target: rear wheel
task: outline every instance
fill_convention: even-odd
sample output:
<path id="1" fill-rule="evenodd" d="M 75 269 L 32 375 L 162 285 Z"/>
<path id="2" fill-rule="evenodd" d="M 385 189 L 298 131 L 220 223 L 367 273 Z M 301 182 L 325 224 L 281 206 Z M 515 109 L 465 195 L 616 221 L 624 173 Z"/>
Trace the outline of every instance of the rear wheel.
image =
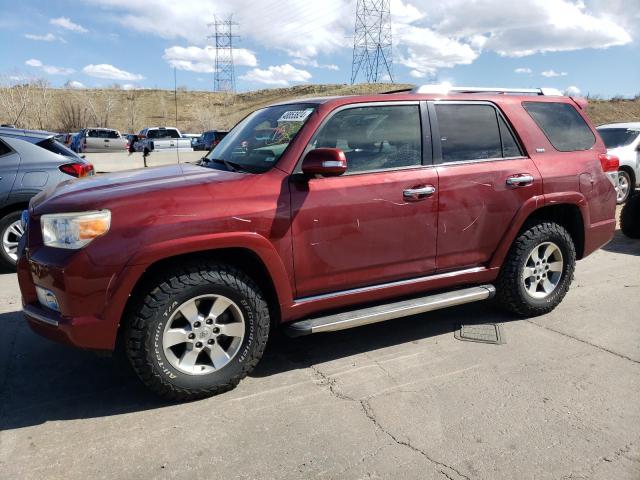
<path id="1" fill-rule="evenodd" d="M 267 305 L 257 285 L 241 271 L 227 265 L 195 266 L 170 272 L 146 293 L 143 300 L 130 319 L 125 334 L 127 354 L 136 373 L 149 388 L 166 399 L 184 401 L 208 397 L 234 388 L 255 366 L 261 358 L 269 333 L 270 320 Z"/>
<path id="2" fill-rule="evenodd" d="M 633 190 L 632 182 L 630 174 L 624 170 L 620 170 L 618 173 L 618 185 L 616 188 L 616 198 L 617 204 L 622 204 L 626 202 L 630 194 Z"/>
<path id="3" fill-rule="evenodd" d="M 640 238 L 640 193 L 636 193 L 635 195 L 631 196 L 622 209 L 620 220 L 620 224 L 623 234 L 628 237 L 636 239 Z"/>
<path id="4" fill-rule="evenodd" d="M 18 246 L 20 239 L 24 233 L 24 230 L 21 223 L 21 211 L 12 212 L 0 219 L 0 237 L 1 241 L 0 256 L 0 266 L 8 268 L 14 269 L 17 262 L 17 257 Z"/>
<path id="5" fill-rule="evenodd" d="M 521 233 L 512 246 L 503 266 L 497 284 L 497 300 L 500 305 L 509 311 L 525 317 L 541 315 L 552 311 L 562 300 L 566 294 L 573 278 L 576 256 L 574 244 L 570 235 L 563 227 L 555 223 L 546 222 L 534 225 Z"/>

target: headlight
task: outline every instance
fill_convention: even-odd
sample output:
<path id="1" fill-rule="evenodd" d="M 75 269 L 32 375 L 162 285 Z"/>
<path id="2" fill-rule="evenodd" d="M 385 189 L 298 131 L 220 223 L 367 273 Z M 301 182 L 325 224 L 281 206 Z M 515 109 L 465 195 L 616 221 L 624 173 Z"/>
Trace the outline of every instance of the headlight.
<path id="1" fill-rule="evenodd" d="M 94 239 L 105 234 L 109 231 L 111 220 L 111 212 L 108 210 L 96 211 L 75 213 L 49 214 L 42 215 L 41 220 L 41 225 L 44 244 L 53 247 L 71 249 L 78 249 L 83 247 L 89 243 Z"/>

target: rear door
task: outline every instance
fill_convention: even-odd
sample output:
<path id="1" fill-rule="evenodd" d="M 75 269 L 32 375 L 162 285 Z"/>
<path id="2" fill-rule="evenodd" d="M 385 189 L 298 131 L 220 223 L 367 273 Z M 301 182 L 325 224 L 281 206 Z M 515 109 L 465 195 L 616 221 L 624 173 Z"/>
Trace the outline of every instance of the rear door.
<path id="1" fill-rule="evenodd" d="M 0 207 L 5 203 L 12 190 L 16 178 L 20 163 L 20 156 L 8 144 L 1 140 L 0 141 Z"/>
<path id="2" fill-rule="evenodd" d="M 437 206 L 437 174 L 431 164 L 431 140 L 421 134 L 421 122 L 429 132 L 426 112 L 417 102 L 391 103 L 380 104 L 352 105 L 334 112 L 319 129 L 307 149 L 326 147 L 343 149 L 347 158 L 347 172 L 340 177 L 308 178 L 294 174 L 291 182 L 293 247 L 297 296 L 302 297 L 427 275 L 435 270 Z M 428 189 L 430 193 L 412 196 L 411 191 Z"/>
<path id="3" fill-rule="evenodd" d="M 499 242 L 524 202 L 529 198 L 542 193 L 541 177 L 533 161 L 526 155 L 509 123 L 494 104 L 487 102 L 436 101 L 429 104 L 434 142 L 434 158 L 439 179 L 439 203 L 437 269 L 443 271 L 479 266 L 488 263 Z"/>

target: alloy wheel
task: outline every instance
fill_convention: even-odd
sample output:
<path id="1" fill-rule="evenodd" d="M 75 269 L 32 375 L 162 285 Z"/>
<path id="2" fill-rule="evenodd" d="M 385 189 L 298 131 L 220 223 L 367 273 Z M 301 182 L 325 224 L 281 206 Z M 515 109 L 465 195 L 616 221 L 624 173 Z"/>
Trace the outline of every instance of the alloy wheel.
<path id="1" fill-rule="evenodd" d="M 8 226 L 2 233 L 2 246 L 5 253 L 9 258 L 15 262 L 17 262 L 18 254 L 18 244 L 24 232 L 20 219 L 8 225 Z"/>
<path id="2" fill-rule="evenodd" d="M 189 375 L 204 375 L 224 368 L 235 356 L 238 352 L 245 336 L 245 322 L 242 312 L 236 303 L 230 299 L 220 295 L 210 294 L 196 297 L 189 300 L 178 307 L 165 326 L 162 339 L 162 348 L 167 359 L 174 368 Z"/>
<path id="3" fill-rule="evenodd" d="M 536 299 L 544 299 L 553 293 L 559 284 L 562 277 L 564 264 L 561 250 L 554 242 L 544 242 L 533 248 L 528 257 L 525 263 L 522 274 L 522 282 L 527 293 L 532 297 Z"/>

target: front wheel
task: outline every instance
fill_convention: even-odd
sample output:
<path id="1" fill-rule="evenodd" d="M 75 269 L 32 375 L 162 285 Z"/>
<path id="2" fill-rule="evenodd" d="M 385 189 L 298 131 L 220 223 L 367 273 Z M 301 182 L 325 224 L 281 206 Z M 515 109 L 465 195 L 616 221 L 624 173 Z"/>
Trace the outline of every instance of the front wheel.
<path id="1" fill-rule="evenodd" d="M 573 279 L 576 256 L 574 243 L 566 229 L 556 223 L 544 222 L 532 226 L 520 234 L 512 246 L 501 270 L 497 284 L 497 301 L 502 307 L 511 312 L 526 317 L 541 315 L 552 311 L 562 300 L 566 294 Z"/>
<path id="2" fill-rule="evenodd" d="M 169 400 L 188 401 L 215 395 L 234 388 L 255 366 L 262 356 L 269 333 L 270 319 L 267 305 L 257 285 L 242 272 L 228 265 L 205 266 L 196 265 L 167 273 L 161 281 L 147 290 L 141 303 L 129 319 L 125 334 L 126 350 L 134 371 L 152 391 Z"/>

